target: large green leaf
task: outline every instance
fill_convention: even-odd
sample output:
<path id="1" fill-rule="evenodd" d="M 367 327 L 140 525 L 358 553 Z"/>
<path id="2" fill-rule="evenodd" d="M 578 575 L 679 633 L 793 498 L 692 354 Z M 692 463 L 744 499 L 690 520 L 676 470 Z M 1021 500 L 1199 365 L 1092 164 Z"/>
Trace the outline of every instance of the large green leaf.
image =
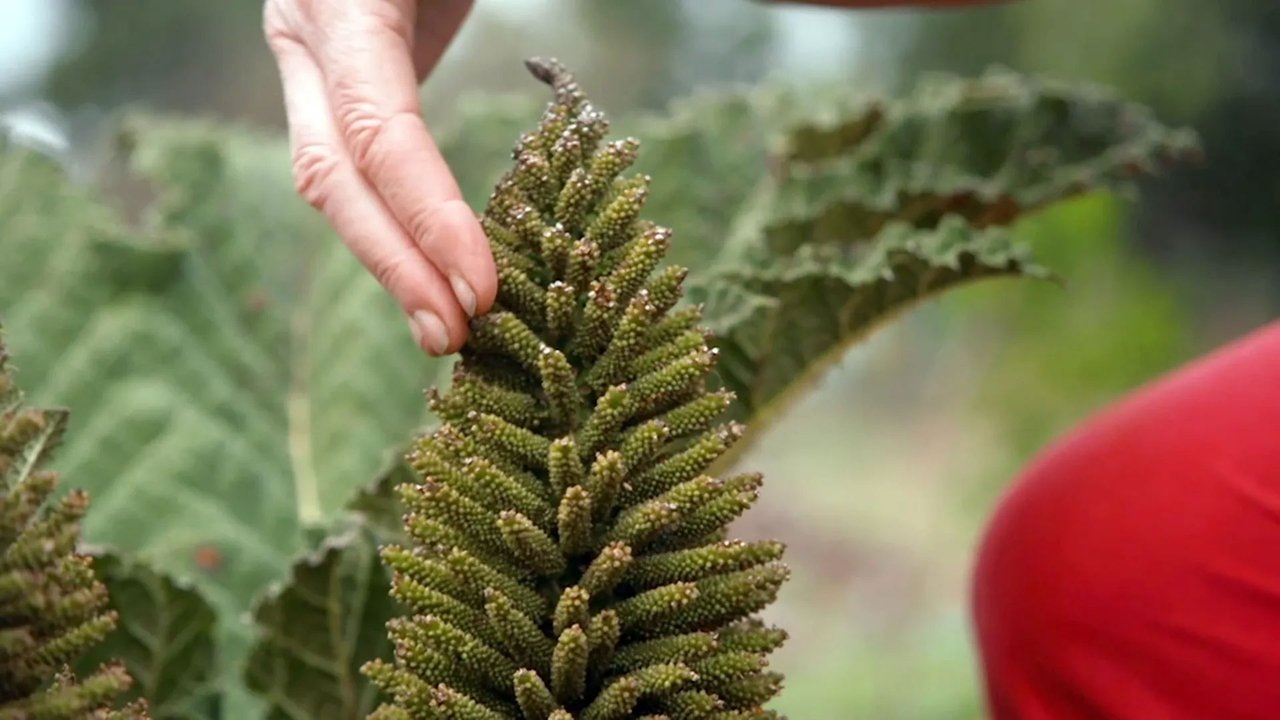
<path id="1" fill-rule="evenodd" d="M 415 481 L 416 474 L 402 458 L 398 456 L 389 461 L 386 467 L 380 471 L 372 482 L 355 495 L 349 504 L 348 509 L 358 523 L 372 533 L 382 542 L 403 543 L 405 536 L 403 518 L 406 511 L 396 488 L 403 483 Z"/>
<path id="2" fill-rule="evenodd" d="M 934 229 L 920 230 L 903 223 L 888 226 L 874 243 L 842 245 L 810 243 L 776 266 L 728 272 L 691 288 L 690 299 L 704 303 L 707 324 L 715 333 L 721 356 L 717 374 L 722 384 L 735 392 L 738 400 L 733 410 L 756 434 L 826 370 L 872 330 L 921 301 L 967 282 L 990 277 L 1025 275 L 1043 276 L 1045 272 L 1030 261 L 1025 247 L 1015 245 L 1001 229 L 976 230 L 958 217 L 947 217 Z M 750 444 L 747 436 L 735 448 Z M 735 455 L 720 461 L 724 467 Z"/>
<path id="3" fill-rule="evenodd" d="M 816 113 L 825 119 L 793 121 L 782 140 L 770 172 L 759 183 L 714 271 L 699 278 L 694 296 L 706 303 L 709 324 L 717 333 L 724 358 L 719 369 L 721 381 L 738 394 L 741 418 L 758 434 L 851 346 L 876 327 L 917 302 L 973 280 L 995 276 L 1045 275 L 1002 230 L 1023 215 L 1093 188 L 1119 186 L 1197 151 L 1194 135 L 1162 126 L 1142 107 L 1122 101 L 1098 88 L 1041 81 L 997 70 L 970 81 L 945 75 L 929 78 L 910 97 L 892 102 L 837 97 Z M 795 108 L 783 92 L 774 105 Z M 738 453 L 750 447 L 749 439 L 734 446 Z M 777 111 L 795 119 L 795 109 Z"/>
<path id="4" fill-rule="evenodd" d="M 635 169 L 653 177 L 644 213 L 676 231 L 666 262 L 690 267 L 696 274 L 709 270 L 768 167 L 768 151 L 778 120 L 766 101 L 768 93 L 763 90 L 726 90 L 703 93 L 673 102 L 666 115 L 650 115 L 619 123 L 620 129 L 641 139 L 641 151 Z"/>
<path id="5" fill-rule="evenodd" d="M 195 123 L 137 122 L 130 131 L 132 173 L 116 179 L 111 188 L 124 197 L 128 179 L 141 176 L 156 195 L 134 228 L 81 188 L 72 186 L 50 161 L 19 151 L 5 151 L 0 164 L 0 303 L 34 399 L 73 407 L 78 429 L 62 456 L 59 469 L 95 494 L 95 506 L 85 525 L 88 539 L 134 553 L 179 576 L 191 576 L 220 610 L 226 645 L 224 679 L 232 684 L 248 642 L 248 627 L 239 620 L 255 595 L 283 574 L 293 556 L 304 548 L 303 527 L 323 521 L 378 469 L 388 446 L 404 439 L 426 415 L 418 392 L 444 363 L 431 363 L 417 350 L 395 305 L 325 227 L 320 217 L 294 197 L 284 139 Z M 210 550 L 223 559 L 216 568 L 201 568 L 197 558 Z"/>
<path id="6" fill-rule="evenodd" d="M 319 550 L 296 561 L 287 582 L 272 589 L 255 611 L 256 639 L 246 671 L 247 684 L 266 700 L 269 718 L 285 720 L 361 720 L 378 704 L 380 692 L 358 669 L 366 662 L 389 654 L 385 624 L 401 611 L 389 597 L 390 583 L 378 550 L 385 544 L 406 542 L 403 520 L 405 510 L 396 489 L 402 483 L 415 481 L 413 471 L 398 454 L 389 457 L 382 471 L 348 503 L 349 514 Z"/>
<path id="7" fill-rule="evenodd" d="M 270 720 L 362 720 L 379 704 L 379 691 L 359 672 L 363 663 L 391 652 L 384 625 L 399 612 L 389 596 L 390 578 L 379 559 L 375 536 L 357 527 L 325 543 L 317 552 L 294 564 L 288 583 L 270 592 L 254 613 L 261 636 L 250 657 L 246 675 L 249 686 L 266 700 Z"/>
<path id="8" fill-rule="evenodd" d="M 997 69 L 971 80 L 942 74 L 925 78 L 910 96 L 894 102 L 868 101 L 846 103 L 846 111 L 816 122 L 801 120 L 791 127 L 775 164 L 778 173 L 770 182 L 761 227 L 748 229 L 764 244 L 762 257 L 788 256 L 804 243 L 868 240 L 888 224 L 899 220 L 920 227 L 934 227 L 944 215 L 960 215 L 976 226 L 1007 225 L 1025 213 L 1097 187 L 1122 185 L 1169 163 L 1196 155 L 1196 137 L 1187 130 L 1172 130 L 1158 122 L 1147 108 L 1121 100 L 1102 88 L 1041 80 Z"/>
<path id="9" fill-rule="evenodd" d="M 214 610 L 193 587 L 157 571 L 144 563 L 122 558 L 117 553 L 94 552 L 94 570 L 109 592 L 112 606 L 120 614 L 116 630 L 78 664 L 77 671 L 86 673 L 109 659 L 116 658 L 124 662 L 135 684 L 128 696 L 145 698 L 153 720 L 217 720 L 222 717 L 222 697 L 216 682 L 216 615 Z"/>

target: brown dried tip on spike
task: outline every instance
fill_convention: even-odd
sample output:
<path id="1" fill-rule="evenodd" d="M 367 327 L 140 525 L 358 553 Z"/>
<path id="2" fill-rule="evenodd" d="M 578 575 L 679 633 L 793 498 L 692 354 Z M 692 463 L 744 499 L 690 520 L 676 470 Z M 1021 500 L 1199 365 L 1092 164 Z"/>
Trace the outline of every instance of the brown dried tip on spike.
<path id="1" fill-rule="evenodd" d="M 526 67 L 535 78 L 553 88 L 557 102 L 576 110 L 585 101 L 585 96 L 572 73 L 567 70 L 559 61 L 553 58 L 530 58 L 525 61 Z"/>
<path id="2" fill-rule="evenodd" d="M 556 78 L 556 71 L 561 69 L 558 62 L 553 59 L 549 60 L 535 57 L 525 60 L 525 66 L 536 79 L 548 85 L 553 85 Z"/>

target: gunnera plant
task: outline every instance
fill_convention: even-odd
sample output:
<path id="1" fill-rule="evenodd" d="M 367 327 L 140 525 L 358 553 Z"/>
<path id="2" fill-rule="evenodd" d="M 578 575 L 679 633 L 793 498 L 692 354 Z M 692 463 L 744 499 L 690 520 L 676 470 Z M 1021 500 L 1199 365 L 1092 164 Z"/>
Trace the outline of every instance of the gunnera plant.
<path id="1" fill-rule="evenodd" d="M 787 636 L 754 616 L 774 599 L 788 574 L 780 542 L 726 540 L 726 526 L 755 502 L 762 478 L 756 473 L 711 478 L 706 472 L 743 432 L 741 425 L 718 421 L 734 397 L 707 387 L 716 358 L 695 306 L 678 309 L 685 269 L 660 266 L 673 232 L 639 217 L 650 178 L 621 176 L 638 156 L 634 138 L 605 142 L 608 123 L 557 61 L 530 60 L 532 75 L 551 86 L 555 94 L 536 129 L 523 135 L 513 153 L 515 166 L 500 180 L 482 217 L 500 272 L 498 305 L 476 321 L 448 392 L 428 394 L 442 425 L 417 441 L 408 458 L 419 480 L 401 485 L 407 542 L 384 548 L 383 557 L 393 572 L 393 594 L 411 613 L 388 624 L 395 661 L 372 661 L 364 670 L 392 698 L 371 716 L 379 720 L 444 718 L 491 720 L 747 719 L 779 717 L 762 706 L 780 690 L 782 677 L 767 668 L 767 657 Z"/>
<path id="2" fill-rule="evenodd" d="M 80 522 L 88 506 L 88 495 L 75 489 L 56 501 L 50 500 L 58 485 L 58 475 L 45 467 L 63 432 L 67 417 L 66 411 L 27 408 L 8 366 L 8 354 L 0 331 L 0 720 L 82 720 L 86 718 L 145 719 L 146 709 L 140 701 L 119 712 L 112 710 L 115 700 L 131 686 L 131 680 L 121 663 L 108 664 L 78 681 L 68 667 L 110 633 L 116 625 L 116 613 L 108 608 L 107 590 L 94 575 L 91 558 L 78 552 Z"/>

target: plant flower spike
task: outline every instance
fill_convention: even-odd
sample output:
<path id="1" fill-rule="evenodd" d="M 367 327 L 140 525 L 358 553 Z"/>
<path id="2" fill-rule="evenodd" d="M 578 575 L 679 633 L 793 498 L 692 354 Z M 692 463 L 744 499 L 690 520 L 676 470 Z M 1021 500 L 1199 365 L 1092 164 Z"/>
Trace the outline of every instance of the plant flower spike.
<path id="1" fill-rule="evenodd" d="M 0 335 L 0 720 L 145 720 L 146 708 L 140 701 L 119 712 L 112 710 L 115 700 L 133 684 L 121 663 L 111 663 L 78 681 L 67 668 L 106 637 L 116 626 L 116 612 L 107 609 L 107 590 L 96 578 L 89 558 L 75 552 L 80 538 L 80 522 L 88 506 L 87 494 L 75 490 L 50 503 L 57 486 L 58 475 L 45 467 L 68 419 L 65 411 L 27 408 L 7 366 L 8 354 Z"/>
<path id="2" fill-rule="evenodd" d="M 716 359 L 695 307 L 676 310 L 686 270 L 660 266 L 673 232 L 639 217 L 650 178 L 620 176 L 637 158 L 636 140 L 603 141 L 609 126 L 566 70 L 553 60 L 531 60 L 527 67 L 555 91 L 537 129 L 522 136 L 513 154 L 516 165 L 501 179 L 482 218 L 499 267 L 500 289 L 496 310 L 477 319 L 448 393 L 431 392 L 431 404 L 443 425 L 417 442 L 408 459 L 420 481 L 402 485 L 408 546 L 388 546 L 382 555 L 393 572 L 393 594 L 411 614 L 388 624 L 395 662 L 371 661 L 364 670 L 391 698 L 371 716 L 377 720 L 619 720 L 624 718 L 729 720 L 780 717 L 763 707 L 781 688 L 781 675 L 768 669 L 766 658 L 787 636 L 753 617 L 773 600 L 788 574 L 780 542 L 727 540 L 725 527 L 755 502 L 762 478 L 756 473 L 717 478 L 704 474 L 742 433 L 741 425 L 718 421 L 734 397 L 706 387 Z"/>

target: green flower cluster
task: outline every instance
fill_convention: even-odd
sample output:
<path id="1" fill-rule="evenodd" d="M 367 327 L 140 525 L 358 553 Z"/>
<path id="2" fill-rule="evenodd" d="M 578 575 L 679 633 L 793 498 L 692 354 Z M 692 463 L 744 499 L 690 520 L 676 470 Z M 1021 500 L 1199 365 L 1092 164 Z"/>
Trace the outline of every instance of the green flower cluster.
<path id="1" fill-rule="evenodd" d="M 635 139 L 605 142 L 608 124 L 558 62 L 534 60 L 527 65 L 555 94 L 536 130 L 522 136 L 514 152 L 515 167 L 501 179 L 482 218 L 500 270 L 498 307 L 476 321 L 449 391 L 429 395 L 442 426 L 418 442 L 408 458 L 421 481 L 400 486 L 409 543 L 384 548 L 384 560 L 393 571 L 393 594 L 411 613 L 389 624 L 395 662 L 372 661 L 364 671 L 393 698 L 371 716 L 379 720 L 495 720 L 746 719 L 778 717 L 762 706 L 780 690 L 782 676 L 768 669 L 766 658 L 787 636 L 753 617 L 773 600 L 788 574 L 781 543 L 727 540 L 725 527 L 755 503 L 762 478 L 756 473 L 716 478 L 705 474 L 743 433 L 740 424 L 720 422 L 733 394 L 707 389 L 716 358 L 696 307 L 677 309 L 686 270 L 660 266 L 673 233 L 640 217 L 650 178 L 621 176 L 638 155 Z"/>
<path id="2" fill-rule="evenodd" d="M 112 710 L 114 700 L 132 684 L 122 664 L 109 664 L 83 680 L 74 679 L 67 667 L 108 635 L 116 625 L 116 614 L 107 608 L 107 591 L 94 575 L 89 558 L 75 551 L 88 501 L 87 494 L 74 490 L 47 507 L 59 481 L 55 472 L 44 469 L 66 423 L 67 412 L 24 408 L 21 394 L 8 370 L 8 354 L 0 337 L 0 720 L 82 720 L 86 718 L 145 719 L 145 709 L 140 703 L 120 712 Z"/>

